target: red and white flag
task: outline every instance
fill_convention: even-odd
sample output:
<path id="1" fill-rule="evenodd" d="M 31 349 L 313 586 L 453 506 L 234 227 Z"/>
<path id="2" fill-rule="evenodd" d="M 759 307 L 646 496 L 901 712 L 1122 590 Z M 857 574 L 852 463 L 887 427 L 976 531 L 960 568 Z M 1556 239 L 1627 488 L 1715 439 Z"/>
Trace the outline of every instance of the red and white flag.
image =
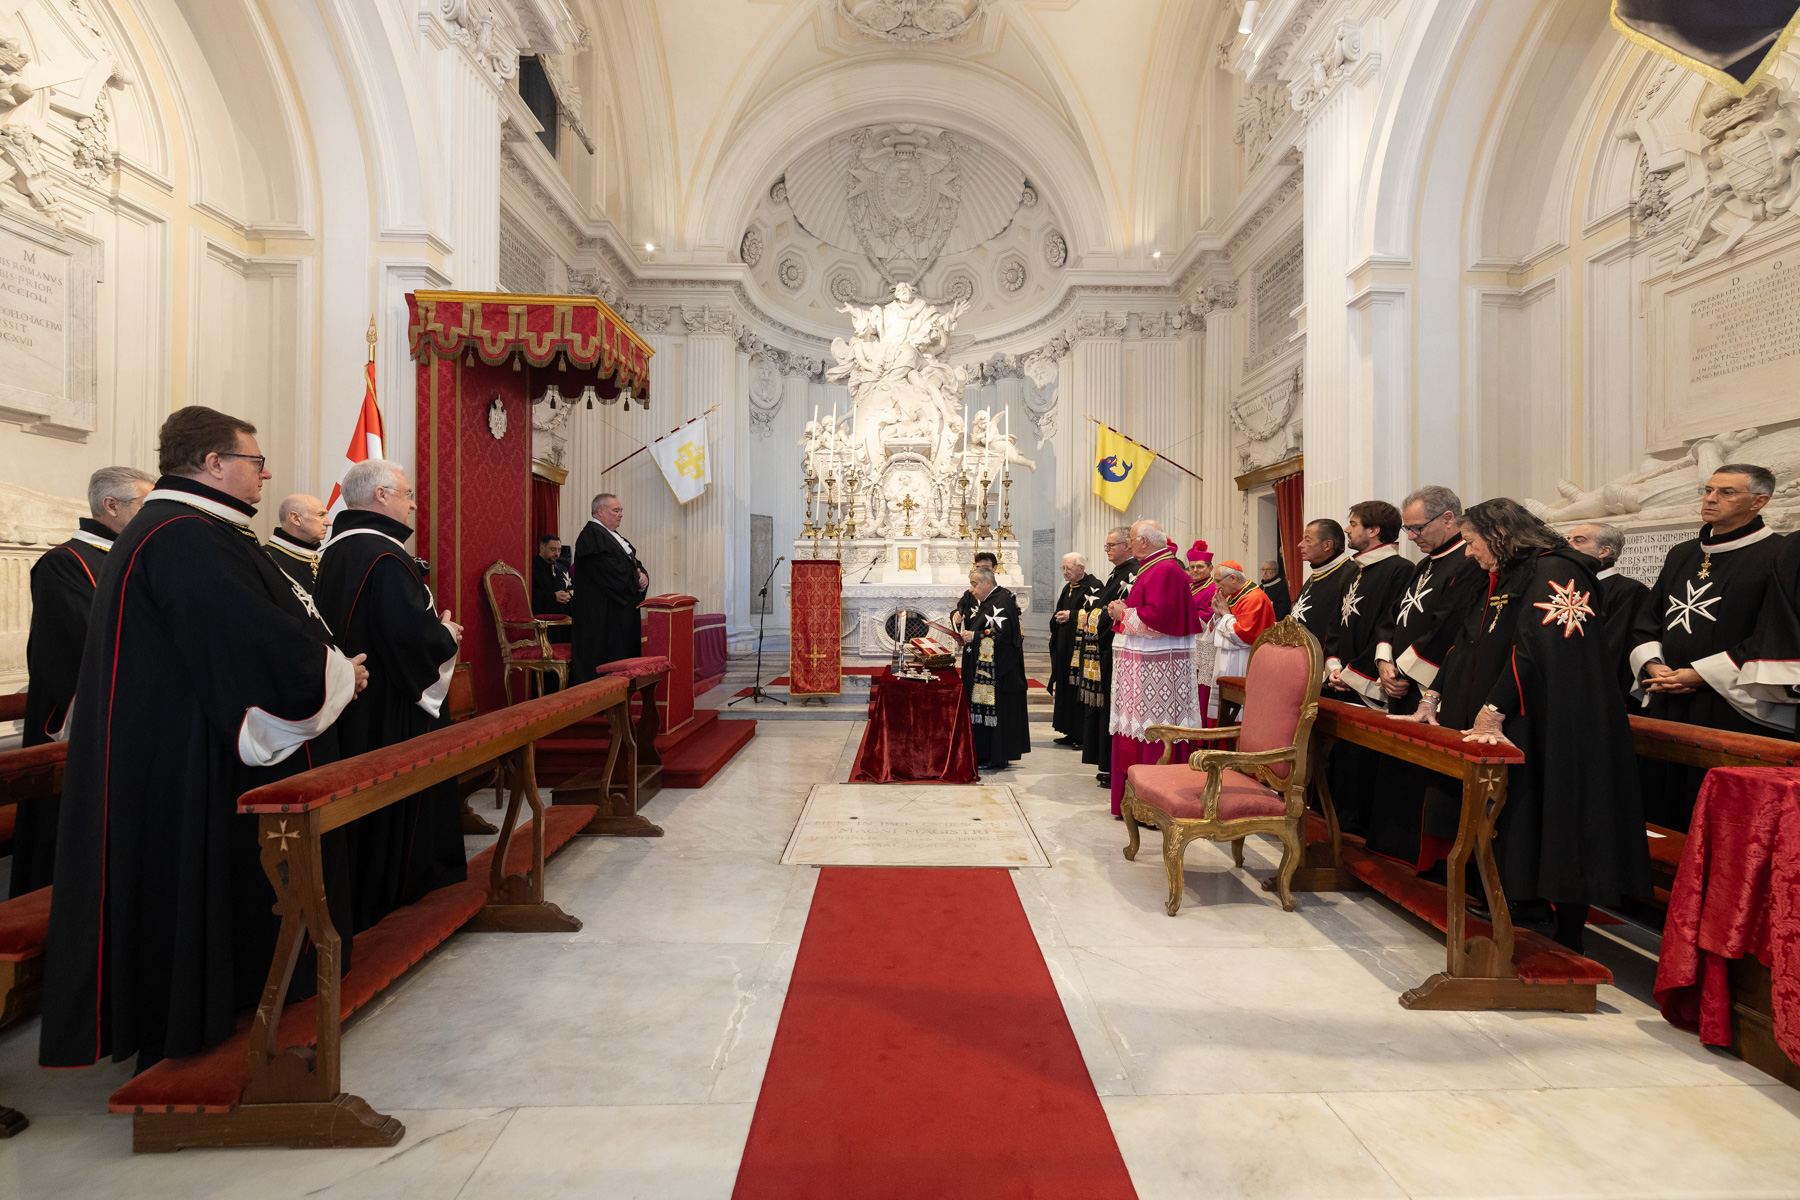
<path id="1" fill-rule="evenodd" d="M 376 396 L 375 363 L 371 360 L 365 367 L 365 394 L 359 418 L 346 452 L 346 470 L 360 462 L 384 457 L 384 432 Z M 329 514 L 335 515 L 342 507 L 340 483 L 334 485 L 328 505 Z"/>

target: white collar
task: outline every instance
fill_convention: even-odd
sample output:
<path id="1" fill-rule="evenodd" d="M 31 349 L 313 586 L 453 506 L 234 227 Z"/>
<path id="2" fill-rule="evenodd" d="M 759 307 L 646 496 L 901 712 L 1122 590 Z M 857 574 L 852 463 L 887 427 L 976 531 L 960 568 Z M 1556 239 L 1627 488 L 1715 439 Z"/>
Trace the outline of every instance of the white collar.
<path id="1" fill-rule="evenodd" d="M 1389 558 L 1399 556 L 1400 552 L 1397 543 L 1385 543 L 1366 551 L 1360 552 L 1355 556 L 1359 564 L 1366 566 Z"/>
<path id="2" fill-rule="evenodd" d="M 1621 574 L 1618 567 L 1609 567 L 1599 572 L 1596 577 L 1599 580 L 1604 580 Z"/>
<path id="3" fill-rule="evenodd" d="M 85 530 L 77 530 L 72 535 L 72 540 L 78 540 L 106 552 L 113 548 L 113 541 L 102 538 Z"/>
<path id="4" fill-rule="evenodd" d="M 1435 560 L 1465 546 L 1465 539 L 1459 536 L 1454 542 L 1437 552 L 1427 555 L 1430 559 Z"/>
<path id="5" fill-rule="evenodd" d="M 1307 581 L 1327 575 L 1351 559 L 1351 553 L 1347 550 L 1325 565 L 1311 568 Z"/>
<path id="6" fill-rule="evenodd" d="M 207 514 L 242 527 L 248 528 L 248 517 L 240 511 L 206 497 L 191 492 L 169 489 L 153 489 L 144 497 L 145 503 L 161 500 L 178 502 L 195 508 Z"/>
<path id="7" fill-rule="evenodd" d="M 317 555 L 322 558 L 323 553 L 332 546 L 349 537 L 361 534 L 381 537 L 405 551 L 404 543 L 381 531 L 370 528 L 353 528 L 335 534 L 320 546 Z"/>
<path id="8" fill-rule="evenodd" d="M 1716 555 L 1755 544 L 1774 534 L 1774 530 L 1766 524 L 1754 532 L 1729 540 L 1723 541 L 1708 545 L 1703 541 L 1700 543 L 1703 554 Z"/>
<path id="9" fill-rule="evenodd" d="M 623 547 L 629 552 L 634 550 L 631 543 L 618 532 L 607 527 L 595 517 L 590 517 L 590 523 L 597 525 L 602 531 L 611 535 Z"/>

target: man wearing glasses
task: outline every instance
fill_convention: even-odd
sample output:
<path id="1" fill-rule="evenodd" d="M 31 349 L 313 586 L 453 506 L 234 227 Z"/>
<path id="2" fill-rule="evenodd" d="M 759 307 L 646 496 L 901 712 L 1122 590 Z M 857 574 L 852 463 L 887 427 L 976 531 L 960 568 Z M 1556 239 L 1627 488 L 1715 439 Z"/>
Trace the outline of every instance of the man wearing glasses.
<path id="1" fill-rule="evenodd" d="M 1102 704 L 1087 707 L 1081 743 L 1083 764 L 1097 765 L 1097 782 L 1110 788 L 1111 754 L 1111 736 L 1108 730 L 1112 698 L 1112 653 L 1115 628 L 1106 611 L 1113 601 L 1126 599 L 1136 579 L 1140 563 L 1131 553 L 1129 526 L 1112 528 L 1106 535 L 1104 549 L 1112 568 L 1108 581 L 1090 611 L 1096 630 L 1097 650 L 1101 676 Z"/>
<path id="2" fill-rule="evenodd" d="M 262 990 L 278 927 L 257 849 L 257 817 L 235 812 L 242 792 L 335 759 L 332 725 L 369 676 L 362 664 L 335 648 L 310 599 L 268 558 L 249 525 L 269 475 L 252 424 L 208 408 L 193 405 L 176 411 L 159 431 L 161 477 L 109 552 L 99 576 L 71 716 L 44 984 L 40 1056 L 43 1066 L 70 1067 L 137 1056 L 139 1070 L 166 1056 L 191 1055 L 229 1037 Z M 341 896 L 328 858 L 327 896 L 335 906 Z"/>
<path id="3" fill-rule="evenodd" d="M 1672 547 L 1632 632 L 1629 664 L 1643 715 L 1724 730 L 1771 736 L 1791 736 L 1796 722 L 1793 704 L 1769 703 L 1745 687 L 1739 671 L 1755 654 L 1752 639 L 1763 608 L 1778 602 L 1773 580 L 1784 541 L 1765 525 L 1760 514 L 1774 492 L 1775 478 L 1767 468 L 1746 463 L 1720 466 L 1702 487 L 1700 514 L 1704 524 L 1697 538 Z M 1642 760 L 1646 820 L 1658 825 L 1685 831 L 1704 770 Z"/>
<path id="4" fill-rule="evenodd" d="M 1485 604 L 1489 575 L 1467 552 L 1458 528 L 1463 509 L 1457 493 L 1441 485 L 1426 485 L 1407 496 L 1401 506 L 1401 528 L 1424 556 L 1414 567 L 1406 589 L 1385 616 L 1377 635 L 1375 660 L 1389 715 L 1408 715 L 1436 705 L 1437 695 L 1432 685 L 1469 606 Z M 1431 773 L 1383 755 L 1369 805 L 1367 845 L 1372 850 L 1423 870 L 1443 857 L 1440 848 L 1426 845 L 1422 825 L 1426 789 L 1433 781 Z"/>
<path id="5" fill-rule="evenodd" d="M 462 630 L 448 609 L 439 614 L 419 564 L 407 548 L 417 503 L 405 471 L 396 463 L 374 458 L 351 466 L 341 482 L 345 508 L 333 522 L 333 536 L 322 546 L 315 599 L 346 653 L 366 653 L 371 677 L 369 688 L 345 709 L 338 725 L 342 751 L 347 757 L 390 746 L 448 725 L 442 709 L 457 659 Z M 348 827 L 354 900 L 351 935 L 371 927 L 392 910 L 466 877 L 460 797 L 454 778 L 364 817 Z"/>

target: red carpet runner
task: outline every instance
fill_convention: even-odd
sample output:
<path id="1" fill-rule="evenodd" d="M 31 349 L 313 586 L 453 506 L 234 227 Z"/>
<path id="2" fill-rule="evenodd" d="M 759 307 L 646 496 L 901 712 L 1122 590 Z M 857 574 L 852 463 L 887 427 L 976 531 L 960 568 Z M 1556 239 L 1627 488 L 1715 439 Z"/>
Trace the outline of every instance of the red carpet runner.
<path id="1" fill-rule="evenodd" d="M 879 1200 L 885 1198 L 948 1200 L 1135 1200 L 1135 1191 L 1008 872 L 1000 869 L 823 868 L 817 887 L 734 1191 L 735 1200 Z"/>

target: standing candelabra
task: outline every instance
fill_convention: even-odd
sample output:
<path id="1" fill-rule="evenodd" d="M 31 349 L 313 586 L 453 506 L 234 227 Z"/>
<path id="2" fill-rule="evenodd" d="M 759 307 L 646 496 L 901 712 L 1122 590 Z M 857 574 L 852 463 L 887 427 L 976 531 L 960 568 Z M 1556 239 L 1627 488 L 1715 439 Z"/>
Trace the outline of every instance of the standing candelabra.
<path id="1" fill-rule="evenodd" d="M 968 540 L 971 534 L 970 528 L 967 521 L 968 509 L 967 491 L 970 481 L 966 468 L 959 478 L 959 530 L 958 534 L 959 540 Z"/>

